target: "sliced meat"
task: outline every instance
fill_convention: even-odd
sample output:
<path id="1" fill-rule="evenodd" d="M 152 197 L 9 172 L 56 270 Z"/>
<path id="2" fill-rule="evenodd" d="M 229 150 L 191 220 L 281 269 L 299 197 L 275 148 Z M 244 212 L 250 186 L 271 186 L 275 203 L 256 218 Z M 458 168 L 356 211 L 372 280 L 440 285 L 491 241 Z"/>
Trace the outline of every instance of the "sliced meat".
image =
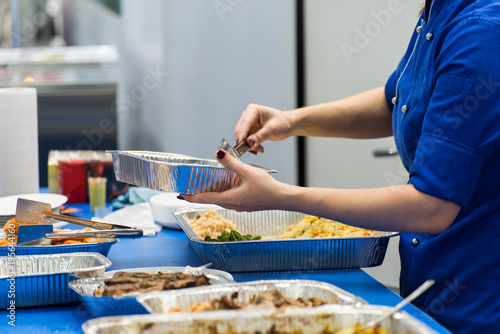
<path id="1" fill-rule="evenodd" d="M 95 293 L 96 296 L 115 296 L 134 293 L 141 293 L 153 291 L 157 291 L 177 289 L 188 287 L 193 287 L 206 285 L 210 284 L 208 277 L 204 275 L 193 275 L 181 273 L 167 273 L 159 272 L 155 274 L 148 273 L 118 272 L 113 275 L 113 277 L 105 280 L 105 286 L 96 290 Z"/>

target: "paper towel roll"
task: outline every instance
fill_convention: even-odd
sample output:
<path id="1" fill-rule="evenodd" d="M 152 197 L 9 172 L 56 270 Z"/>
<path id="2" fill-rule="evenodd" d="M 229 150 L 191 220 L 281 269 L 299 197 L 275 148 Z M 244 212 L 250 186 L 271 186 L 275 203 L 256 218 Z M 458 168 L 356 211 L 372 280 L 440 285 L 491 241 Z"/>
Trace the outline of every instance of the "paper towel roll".
<path id="1" fill-rule="evenodd" d="M 38 144 L 37 96 L 36 88 L 5 88 L 0 90 L 0 196 L 14 195 L 39 192 Z"/>

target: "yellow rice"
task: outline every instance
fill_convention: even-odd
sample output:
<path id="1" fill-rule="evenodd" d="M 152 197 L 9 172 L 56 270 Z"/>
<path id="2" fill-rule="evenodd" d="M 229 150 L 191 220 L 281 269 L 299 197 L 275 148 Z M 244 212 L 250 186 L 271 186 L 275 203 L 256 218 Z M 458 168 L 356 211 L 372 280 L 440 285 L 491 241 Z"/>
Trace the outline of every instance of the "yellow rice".
<path id="1" fill-rule="evenodd" d="M 343 237 L 372 236 L 377 235 L 374 231 L 346 225 L 336 221 L 314 216 L 307 216 L 297 224 L 290 227 L 288 232 L 283 233 L 281 236 L 282 239 L 299 238 L 320 238 Z"/>

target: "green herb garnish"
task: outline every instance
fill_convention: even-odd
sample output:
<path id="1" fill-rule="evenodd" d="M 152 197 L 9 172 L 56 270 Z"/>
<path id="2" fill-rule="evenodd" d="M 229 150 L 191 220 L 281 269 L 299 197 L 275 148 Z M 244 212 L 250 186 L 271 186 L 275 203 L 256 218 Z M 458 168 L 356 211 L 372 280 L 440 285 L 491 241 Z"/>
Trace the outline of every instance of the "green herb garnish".
<path id="1" fill-rule="evenodd" d="M 262 238 L 261 235 L 257 235 L 253 236 L 250 234 L 243 235 L 238 232 L 232 229 L 229 233 L 225 231 L 222 232 L 221 235 L 217 236 L 218 237 L 214 239 L 207 235 L 204 240 L 205 241 L 226 242 L 238 241 L 259 240 Z"/>

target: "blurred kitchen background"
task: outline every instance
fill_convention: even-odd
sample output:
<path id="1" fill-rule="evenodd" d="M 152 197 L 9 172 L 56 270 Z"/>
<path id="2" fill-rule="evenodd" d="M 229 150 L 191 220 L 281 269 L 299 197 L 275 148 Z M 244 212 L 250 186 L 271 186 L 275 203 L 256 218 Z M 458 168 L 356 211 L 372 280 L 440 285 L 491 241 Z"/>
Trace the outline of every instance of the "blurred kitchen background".
<path id="1" fill-rule="evenodd" d="M 234 127 L 242 112 L 250 102 L 286 109 L 340 99 L 364 90 L 383 85 L 402 55 L 417 18 L 420 0 L 105 0 L 0 0 L 0 87 L 28 86 L 37 88 L 38 98 L 40 186 L 47 186 L 47 157 L 50 149 L 95 150 L 115 149 L 159 151 L 184 154 L 211 159 L 223 135 L 233 141 Z M 406 183 L 407 176 L 399 161 L 392 138 L 373 140 L 356 140 L 307 138 L 265 144 L 265 155 L 246 157 L 247 161 L 278 170 L 277 180 L 300 185 L 345 188 L 377 187 Z M 366 270 L 387 286 L 398 290 L 399 262 L 396 239 L 391 241 L 384 265 Z"/>

